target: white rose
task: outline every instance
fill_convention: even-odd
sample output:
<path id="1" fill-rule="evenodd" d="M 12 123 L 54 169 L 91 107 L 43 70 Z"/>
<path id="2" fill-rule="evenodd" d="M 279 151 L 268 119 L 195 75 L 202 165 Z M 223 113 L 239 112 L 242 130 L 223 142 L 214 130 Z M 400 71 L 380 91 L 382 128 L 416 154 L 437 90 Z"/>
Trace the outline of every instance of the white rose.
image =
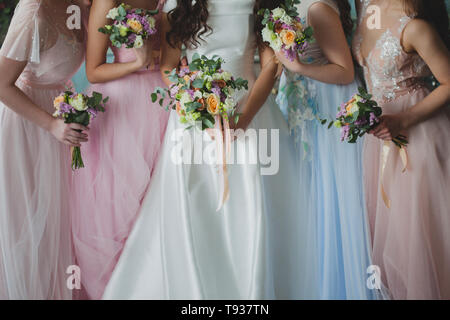
<path id="1" fill-rule="evenodd" d="M 272 12 L 273 17 L 275 20 L 279 19 L 284 15 L 286 14 L 285 10 L 281 8 L 275 8 L 277 9 L 273 9 Z"/>
<path id="2" fill-rule="evenodd" d="M 357 103 L 353 103 L 352 107 L 350 111 L 351 114 L 353 114 L 359 111 L 359 107 Z"/>
<path id="3" fill-rule="evenodd" d="M 147 18 L 150 28 L 154 29 L 156 25 L 156 23 L 155 19 L 151 16 L 150 16 Z"/>
<path id="4" fill-rule="evenodd" d="M 221 74 L 222 76 L 222 80 L 226 81 L 230 81 L 232 77 L 232 74 L 230 72 L 226 72 L 226 71 Z"/>
<path id="5" fill-rule="evenodd" d="M 275 37 L 276 39 L 276 34 L 266 26 L 262 31 L 262 38 L 264 42 L 268 42 L 270 43 Z"/>
<path id="6" fill-rule="evenodd" d="M 279 38 L 277 37 L 271 41 L 270 44 L 271 48 L 276 51 L 280 51 L 282 48 L 282 44 L 283 46 L 282 40 Z"/>
<path id="7" fill-rule="evenodd" d="M 108 13 L 106 17 L 113 20 L 117 18 L 118 16 L 119 18 L 119 10 L 118 8 L 115 8 L 111 9 Z"/>
<path id="8" fill-rule="evenodd" d="M 225 103 L 225 107 L 227 111 L 233 109 L 236 105 L 236 103 L 233 98 L 229 97 L 227 99 L 226 97 Z"/>
<path id="9" fill-rule="evenodd" d="M 192 101 L 191 97 L 189 93 L 185 91 L 186 92 L 183 92 L 180 99 L 180 103 L 183 109 L 185 108 L 185 104 L 191 102 L 192 102 Z"/>
<path id="10" fill-rule="evenodd" d="M 293 23 L 291 22 L 293 22 L 291 17 L 289 15 L 285 14 L 279 19 L 282 21 L 282 22 L 289 25 Z"/>
<path id="11" fill-rule="evenodd" d="M 199 91 L 195 91 L 194 96 L 195 99 L 199 99 L 203 98 L 202 92 L 198 90 Z"/>
<path id="12" fill-rule="evenodd" d="M 141 48 L 143 45 L 144 44 L 142 36 L 138 35 L 137 34 L 134 44 L 134 48 Z"/>
<path id="13" fill-rule="evenodd" d="M 88 106 L 87 105 L 84 97 L 82 94 L 78 94 L 75 98 L 70 98 L 69 101 L 70 105 L 76 109 L 78 111 L 83 111 L 87 110 Z"/>

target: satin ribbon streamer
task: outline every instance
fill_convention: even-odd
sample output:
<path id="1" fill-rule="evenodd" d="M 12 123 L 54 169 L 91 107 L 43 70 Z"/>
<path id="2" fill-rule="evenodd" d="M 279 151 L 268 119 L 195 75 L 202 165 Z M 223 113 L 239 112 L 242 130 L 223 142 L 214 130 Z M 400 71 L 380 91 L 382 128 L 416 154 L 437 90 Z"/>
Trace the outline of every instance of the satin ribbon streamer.
<path id="1" fill-rule="evenodd" d="M 381 192 L 382 198 L 387 208 L 391 209 L 391 201 L 386 192 L 384 186 L 384 182 L 383 184 L 385 170 L 390 152 L 393 145 L 397 148 L 399 149 L 399 154 L 402 161 L 403 166 L 402 173 L 403 173 L 407 170 L 408 164 L 408 155 L 406 147 L 402 146 L 404 147 L 399 148 L 396 146 L 390 141 L 384 141 L 382 149 L 382 160 L 381 181 L 380 179 L 381 185 Z"/>
<path id="2" fill-rule="evenodd" d="M 219 189 L 220 197 L 218 207 L 216 210 L 217 211 L 221 210 L 226 201 L 229 199 L 229 184 L 227 166 L 227 155 L 229 155 L 231 151 L 231 135 L 229 121 L 227 117 L 223 118 L 219 115 L 215 115 L 215 129 L 217 134 L 216 139 L 216 163 L 220 166 L 218 171 L 219 173 Z M 225 136 L 223 136 L 222 132 L 225 132 Z M 223 126 L 221 125 L 223 120 Z"/>

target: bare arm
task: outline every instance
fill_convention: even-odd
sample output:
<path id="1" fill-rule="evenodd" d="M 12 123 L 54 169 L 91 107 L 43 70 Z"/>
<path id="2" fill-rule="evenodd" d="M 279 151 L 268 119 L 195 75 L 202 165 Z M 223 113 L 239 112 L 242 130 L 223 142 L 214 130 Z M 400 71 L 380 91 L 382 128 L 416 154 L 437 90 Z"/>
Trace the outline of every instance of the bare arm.
<path id="1" fill-rule="evenodd" d="M 178 67 L 181 57 L 181 46 L 176 48 L 171 47 L 166 39 L 165 35 L 170 31 L 171 27 L 167 17 L 167 14 L 163 14 L 161 24 L 162 31 L 161 48 L 161 59 L 160 68 L 163 81 L 169 86 L 173 83 L 168 79 L 168 75 L 165 73 L 166 71 L 171 72 L 173 69 Z"/>
<path id="2" fill-rule="evenodd" d="M 278 59 L 283 63 L 285 67 L 291 71 L 302 75 L 325 83 L 338 84 L 350 84 L 354 79 L 354 67 L 351 54 L 339 16 L 332 8 L 325 4 L 321 3 L 315 3 L 309 9 L 309 22 L 314 30 L 314 36 L 319 46 L 330 63 L 323 65 L 311 65 L 303 64 L 297 59 L 292 62 L 284 56 L 281 52 L 277 52 Z"/>
<path id="3" fill-rule="evenodd" d="M 379 138 L 385 140 L 391 140 L 400 134 L 400 132 L 418 124 L 432 117 L 438 112 L 444 108 L 448 108 L 450 101 L 450 55 L 448 50 L 442 41 L 439 35 L 430 24 L 422 20 L 417 19 L 409 22 L 404 31 L 403 40 L 404 49 L 408 52 L 417 52 L 427 64 L 434 75 L 441 85 L 431 93 L 424 99 L 411 108 L 404 112 L 398 114 L 382 116 L 381 122 L 372 133 Z"/>
<path id="4" fill-rule="evenodd" d="M 72 146 L 80 146 L 80 142 L 87 142 L 87 134 L 77 132 L 76 130 L 88 131 L 88 128 L 77 124 L 65 124 L 63 120 L 53 118 L 53 117 L 31 101 L 15 84 L 18 78 L 26 66 L 26 62 L 19 62 L 0 56 L 0 74 L 3 74 L 0 78 L 0 100 L 12 110 L 21 116 L 53 134 L 59 141 Z"/>
<path id="5" fill-rule="evenodd" d="M 278 65 L 275 61 L 275 54 L 273 50 L 265 45 L 261 45 L 259 48 L 260 61 L 262 69 L 252 89 L 251 90 L 246 104 L 242 111 L 242 115 L 239 120 L 236 126 L 236 129 L 246 129 L 265 102 L 270 94 L 276 81 L 276 76 L 278 68 Z"/>
<path id="6" fill-rule="evenodd" d="M 98 31 L 99 28 L 103 27 L 112 21 L 106 18 L 109 10 L 117 6 L 116 0 L 94 0 L 90 12 L 88 34 L 88 38 L 86 64 L 86 71 L 88 79 L 91 83 L 102 83 L 118 79 L 134 72 L 150 64 L 152 57 L 151 50 L 147 43 L 141 49 L 127 49 L 135 51 L 137 59 L 135 61 L 126 63 L 107 63 L 106 58 L 109 45 L 109 36 Z"/>
<path id="7" fill-rule="evenodd" d="M 443 108 L 448 106 L 450 102 L 450 54 L 439 35 L 429 23 L 421 20 L 414 20 L 405 27 L 404 38 L 404 46 L 406 51 L 411 52 L 417 52 L 429 67 L 435 77 L 441 85 L 423 100 L 413 107 L 407 112 L 406 127 L 410 127 L 428 119 Z"/>

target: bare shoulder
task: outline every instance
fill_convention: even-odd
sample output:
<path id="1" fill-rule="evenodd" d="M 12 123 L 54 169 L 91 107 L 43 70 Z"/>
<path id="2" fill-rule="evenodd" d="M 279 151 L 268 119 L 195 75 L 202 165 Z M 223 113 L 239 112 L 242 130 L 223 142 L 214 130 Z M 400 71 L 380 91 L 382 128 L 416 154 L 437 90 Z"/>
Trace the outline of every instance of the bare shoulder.
<path id="1" fill-rule="evenodd" d="M 403 37 L 402 37 L 404 49 L 408 52 L 417 51 L 415 50 L 423 45 L 427 45 L 431 43 L 436 41 L 440 41 L 440 37 L 435 29 L 432 24 L 425 20 L 421 19 L 413 19 L 409 22 L 408 22 L 403 31 Z"/>
<path id="2" fill-rule="evenodd" d="M 311 23 L 324 21 L 328 21 L 331 19 L 339 18 L 339 16 L 335 9 L 334 9 L 329 5 L 323 2 L 317 1 L 310 6 L 308 10 L 308 17 L 311 22 Z"/>

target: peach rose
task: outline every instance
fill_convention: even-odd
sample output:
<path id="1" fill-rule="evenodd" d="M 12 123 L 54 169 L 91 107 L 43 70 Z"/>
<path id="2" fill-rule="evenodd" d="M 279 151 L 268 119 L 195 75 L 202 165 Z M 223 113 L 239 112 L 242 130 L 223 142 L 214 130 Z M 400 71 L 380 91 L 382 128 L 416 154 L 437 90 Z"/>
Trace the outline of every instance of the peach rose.
<path id="1" fill-rule="evenodd" d="M 220 103 L 219 98 L 214 94 L 210 94 L 208 97 L 206 102 L 207 106 L 207 110 L 210 114 L 215 115 L 216 115 L 219 113 L 219 109 Z"/>
<path id="2" fill-rule="evenodd" d="M 137 33 L 140 33 L 143 29 L 143 28 L 142 24 L 138 21 L 133 19 L 134 20 L 128 20 L 128 24 L 133 31 Z"/>
<path id="3" fill-rule="evenodd" d="M 57 97 L 54 100 L 54 107 L 59 107 L 60 104 L 65 101 L 64 95 L 63 97 L 62 95 Z"/>
<path id="4" fill-rule="evenodd" d="M 354 98 L 348 102 L 346 106 L 346 109 L 347 113 L 350 113 L 353 106 L 353 103 L 356 102 L 356 98 L 355 100 Z"/>
<path id="5" fill-rule="evenodd" d="M 281 35 L 283 43 L 287 46 L 289 46 L 293 44 L 295 40 L 296 36 L 295 32 L 294 32 L 290 30 L 285 30 L 279 35 Z"/>
<path id="6" fill-rule="evenodd" d="M 188 75 L 185 75 L 184 78 L 183 78 L 186 83 L 189 83 L 191 79 Z"/>

